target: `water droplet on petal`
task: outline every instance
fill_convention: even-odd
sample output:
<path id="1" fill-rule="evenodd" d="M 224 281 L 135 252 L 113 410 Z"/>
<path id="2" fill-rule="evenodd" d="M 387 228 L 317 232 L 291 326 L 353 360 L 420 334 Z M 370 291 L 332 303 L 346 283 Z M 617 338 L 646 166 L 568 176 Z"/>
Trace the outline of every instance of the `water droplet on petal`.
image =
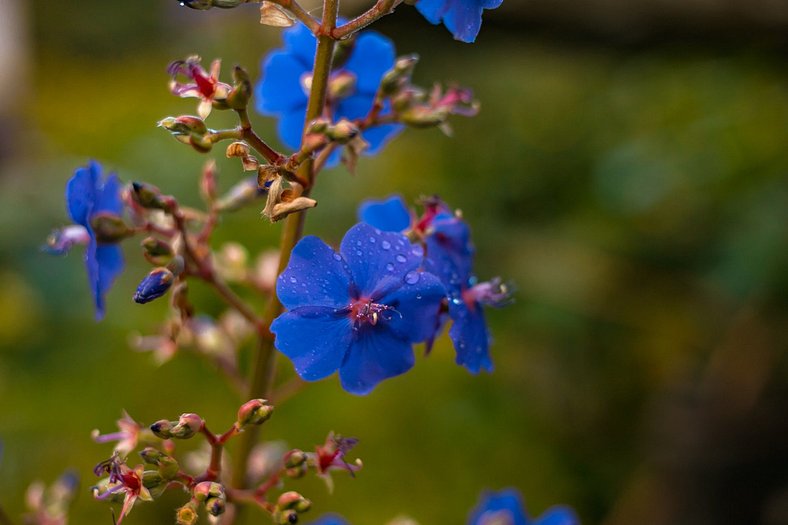
<path id="1" fill-rule="evenodd" d="M 392 263 L 388 263 L 386 264 L 386 268 L 389 272 L 393 272 L 394 270 L 394 265 Z"/>
<path id="2" fill-rule="evenodd" d="M 342 259 L 342 258 L 339 254 L 335 253 L 334 252 L 333 257 L 336 261 L 341 261 Z"/>
<path id="3" fill-rule="evenodd" d="M 391 245 L 389 241 L 384 240 L 383 242 L 382 240 L 381 247 L 385 250 L 389 250 L 391 247 Z"/>
<path id="4" fill-rule="evenodd" d="M 397 254 L 396 256 L 396 260 L 401 263 L 405 263 L 407 261 L 407 257 L 405 255 L 401 254 Z"/>
<path id="5" fill-rule="evenodd" d="M 376 241 L 375 237 L 370 236 L 369 238 L 369 242 L 373 244 L 377 242 Z"/>
<path id="6" fill-rule="evenodd" d="M 362 245 L 362 241 L 361 240 L 357 240 L 356 243 L 357 246 L 361 246 Z"/>
<path id="7" fill-rule="evenodd" d="M 405 276 L 404 279 L 407 284 L 412 285 L 416 284 L 420 280 L 420 276 L 419 272 L 414 271 L 410 271 L 412 272 L 408 272 Z"/>
<path id="8" fill-rule="evenodd" d="M 460 305 L 462 303 L 461 299 L 460 299 L 456 297 L 452 299 L 452 303 L 454 303 L 456 305 Z"/>
<path id="9" fill-rule="evenodd" d="M 295 277 L 290 277 L 290 279 L 289 279 L 291 283 L 297 283 L 297 278 Z"/>
<path id="10" fill-rule="evenodd" d="M 424 297 L 420 294 L 417 294 L 416 297 L 417 300 L 420 300 Z"/>
<path id="11" fill-rule="evenodd" d="M 357 250 L 356 253 L 356 255 L 360 257 L 361 255 L 362 257 L 363 253 L 361 250 Z"/>

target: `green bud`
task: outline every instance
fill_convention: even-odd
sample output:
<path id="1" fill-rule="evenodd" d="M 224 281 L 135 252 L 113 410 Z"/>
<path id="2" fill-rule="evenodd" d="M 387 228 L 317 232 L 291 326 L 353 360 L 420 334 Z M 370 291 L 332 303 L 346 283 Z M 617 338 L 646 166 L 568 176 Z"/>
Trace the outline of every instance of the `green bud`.
<path id="1" fill-rule="evenodd" d="M 179 439 L 188 439 L 192 437 L 203 428 L 204 422 L 201 417 L 193 413 L 186 413 L 181 415 L 177 424 L 170 429 L 170 433 L 171 437 Z"/>
<path id="2" fill-rule="evenodd" d="M 267 400 L 263 399 L 253 399 L 243 404 L 239 409 L 237 415 L 237 423 L 239 428 L 248 425 L 260 425 L 269 419 L 273 413 L 274 407 L 267 404 Z"/>
<path id="3" fill-rule="evenodd" d="M 194 499 L 199 502 L 204 502 L 211 498 L 225 498 L 225 492 L 224 487 L 220 483 L 209 481 L 204 481 L 199 483 L 193 488 L 192 493 Z"/>
<path id="4" fill-rule="evenodd" d="M 285 475 L 289 478 L 293 479 L 297 479 L 303 477 L 306 473 L 308 469 L 307 463 L 305 462 L 297 466 L 290 468 L 285 469 Z"/>
<path id="5" fill-rule="evenodd" d="M 97 242 L 102 243 L 116 243 L 121 240 L 134 234 L 134 231 L 128 227 L 120 216 L 106 212 L 98 212 L 91 219 L 91 226 L 95 234 Z"/>
<path id="6" fill-rule="evenodd" d="M 172 437 L 171 431 L 175 423 L 168 420 L 162 419 L 150 425 L 150 429 L 153 434 L 158 437 L 162 439 L 168 439 Z"/>
<path id="7" fill-rule="evenodd" d="M 311 507 L 311 501 L 303 497 L 300 493 L 293 491 L 288 491 L 280 495 L 277 501 L 277 507 L 282 510 L 292 509 L 299 513 L 308 511 Z"/>
<path id="8" fill-rule="evenodd" d="M 153 447 L 146 447 L 138 453 L 145 464 L 154 465 L 159 465 L 162 459 L 162 458 L 169 457 L 164 453 Z"/>
<path id="9" fill-rule="evenodd" d="M 293 449 L 286 454 L 284 458 L 284 466 L 289 469 L 291 468 L 298 467 L 305 463 L 307 459 L 307 455 L 301 450 L 297 449 Z"/>
<path id="10" fill-rule="evenodd" d="M 226 506 L 226 500 L 223 498 L 216 497 L 212 497 L 205 501 L 205 507 L 208 513 L 213 516 L 218 516 L 224 513 Z"/>
<path id="11" fill-rule="evenodd" d="M 159 487 L 162 483 L 166 483 L 158 471 L 152 470 L 145 470 L 143 473 L 142 480 L 143 484 L 146 488 L 151 489 Z"/>
<path id="12" fill-rule="evenodd" d="M 232 74 L 234 82 L 234 86 L 227 96 L 225 101 L 229 108 L 237 110 L 242 110 L 246 108 L 252 95 L 252 87 L 250 78 L 247 71 L 239 66 L 235 66 Z"/>
<path id="13" fill-rule="evenodd" d="M 290 525 L 298 523 L 299 519 L 297 511 L 290 509 L 288 510 L 275 510 L 272 516 L 273 520 L 276 525 Z"/>
<path id="14" fill-rule="evenodd" d="M 174 254 L 172 246 L 165 241 L 149 236 L 144 239 L 141 243 L 143 250 L 143 255 L 148 261 L 157 266 L 164 266 L 170 262 Z"/>
<path id="15" fill-rule="evenodd" d="M 356 85 L 356 76 L 348 72 L 343 71 L 331 76 L 328 87 L 328 95 L 331 100 L 337 100 L 343 98 L 345 98 L 354 92 Z"/>
<path id="16" fill-rule="evenodd" d="M 164 456 L 160 461 L 158 467 L 158 471 L 162 478 L 166 480 L 172 480 L 177 476 L 180 471 L 180 466 L 178 462 L 173 458 L 169 456 Z"/>
<path id="17" fill-rule="evenodd" d="M 384 94 L 389 96 L 395 93 L 405 84 L 409 81 L 419 60 L 418 54 L 412 54 L 398 57 L 392 69 L 385 73 L 381 81 L 381 89 Z"/>
<path id="18" fill-rule="evenodd" d="M 134 201 L 143 208 L 150 209 L 158 209 L 166 211 L 172 211 L 174 204 L 174 198 L 164 196 L 157 187 L 146 183 L 136 182 L 132 182 L 131 187 L 131 194 Z"/>
<path id="19" fill-rule="evenodd" d="M 328 137 L 339 144 L 345 144 L 351 140 L 359 134 L 359 130 L 357 126 L 347 119 L 340 119 L 334 126 L 330 126 L 325 132 Z"/>

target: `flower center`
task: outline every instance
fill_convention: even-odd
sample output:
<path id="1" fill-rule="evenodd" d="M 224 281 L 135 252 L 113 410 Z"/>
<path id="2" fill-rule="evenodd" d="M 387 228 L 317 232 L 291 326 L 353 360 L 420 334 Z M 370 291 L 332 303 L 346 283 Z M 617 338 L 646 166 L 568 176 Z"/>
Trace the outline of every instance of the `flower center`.
<path id="1" fill-rule="evenodd" d="M 380 320 L 386 321 L 390 320 L 393 313 L 400 314 L 395 309 L 387 305 L 376 303 L 368 298 L 362 298 L 352 303 L 349 315 L 354 321 L 354 325 L 357 327 L 361 324 L 367 323 L 373 326 L 377 324 Z"/>

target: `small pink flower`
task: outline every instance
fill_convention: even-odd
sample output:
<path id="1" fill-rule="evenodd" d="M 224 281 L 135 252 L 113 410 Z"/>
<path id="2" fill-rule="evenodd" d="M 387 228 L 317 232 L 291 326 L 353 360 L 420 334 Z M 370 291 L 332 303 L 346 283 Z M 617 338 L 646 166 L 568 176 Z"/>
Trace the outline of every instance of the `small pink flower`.
<path id="1" fill-rule="evenodd" d="M 116 423 L 120 431 L 108 434 L 100 434 L 98 429 L 94 430 L 91 434 L 94 441 L 98 443 L 104 443 L 114 441 L 118 441 L 114 449 L 116 453 L 124 457 L 136 448 L 140 432 L 144 427 L 135 421 L 124 411 L 122 417 Z"/>
<path id="2" fill-rule="evenodd" d="M 330 475 L 330 470 L 344 470 L 350 473 L 352 477 L 363 465 L 360 459 L 356 459 L 352 464 L 347 462 L 344 458 L 346 454 L 358 443 L 358 439 L 354 438 L 345 438 L 330 432 L 328 435 L 324 444 L 316 446 L 313 458 L 319 476 L 324 478 L 330 490 L 333 488 L 333 482 Z"/>
<path id="3" fill-rule="evenodd" d="M 152 501 L 153 499 L 149 491 L 143 484 L 143 466 L 139 465 L 133 469 L 129 467 L 115 454 L 109 459 L 99 464 L 93 471 L 99 476 L 102 472 L 110 474 L 103 492 L 98 487 L 94 488 L 94 497 L 101 500 L 110 498 L 115 495 L 124 494 L 123 506 L 116 525 L 121 525 L 122 520 L 131 510 L 137 499 L 145 501 Z"/>
<path id="4" fill-rule="evenodd" d="M 167 70 L 171 76 L 170 87 L 172 93 L 182 98 L 191 97 L 202 99 L 197 109 L 199 116 L 204 119 L 210 114 L 214 101 L 225 100 L 231 89 L 231 85 L 218 81 L 221 64 L 219 58 L 211 62 L 210 73 L 206 72 L 200 64 L 200 57 L 192 56 L 184 60 L 172 62 Z M 180 74 L 191 81 L 186 83 L 177 81 Z"/>

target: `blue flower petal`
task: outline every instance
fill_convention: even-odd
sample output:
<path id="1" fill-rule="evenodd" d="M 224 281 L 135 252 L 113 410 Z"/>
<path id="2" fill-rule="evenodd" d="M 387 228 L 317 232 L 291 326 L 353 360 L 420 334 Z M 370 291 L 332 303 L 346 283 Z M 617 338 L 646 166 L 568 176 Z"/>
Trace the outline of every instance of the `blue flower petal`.
<path id="1" fill-rule="evenodd" d="M 104 294 L 101 293 L 99 271 L 99 265 L 97 257 L 97 244 L 94 236 L 91 235 L 83 257 L 85 263 L 88 279 L 88 283 L 95 302 L 96 311 L 95 315 L 97 320 L 103 319 L 105 309 L 104 298 Z"/>
<path id="2" fill-rule="evenodd" d="M 123 205 L 121 192 L 123 185 L 114 173 L 108 176 L 100 191 L 97 191 L 97 200 L 95 204 L 93 212 L 108 212 L 119 215 L 123 212 Z"/>
<path id="3" fill-rule="evenodd" d="M 306 106 L 302 107 L 280 115 L 277 129 L 282 143 L 291 149 L 295 150 L 299 150 L 302 140 L 306 114 Z"/>
<path id="4" fill-rule="evenodd" d="M 474 250 L 470 240 L 470 230 L 468 226 L 463 220 L 446 213 L 442 213 L 435 218 L 433 231 L 426 239 L 426 252 L 425 269 L 441 278 L 445 286 L 451 291 L 458 290 L 467 285 L 468 280 L 471 276 Z"/>
<path id="5" fill-rule="evenodd" d="M 571 508 L 562 505 L 551 507 L 546 511 L 537 519 L 533 523 L 533 525 L 580 525 L 580 520 Z"/>
<path id="6" fill-rule="evenodd" d="M 308 28 L 300 23 L 297 24 L 283 32 L 283 37 L 285 44 L 285 48 L 301 61 L 304 66 L 310 71 L 313 67 L 315 54 L 317 46 L 317 40 Z"/>
<path id="7" fill-rule="evenodd" d="M 506 489 L 496 493 L 487 492 L 482 495 L 482 500 L 472 511 L 468 521 L 468 525 L 483 525 L 484 521 L 485 515 L 489 516 L 499 512 L 508 514 L 511 519 L 508 523 L 512 525 L 528 525 L 528 521 L 524 513 L 522 497 L 518 491 L 514 489 Z"/>
<path id="8" fill-rule="evenodd" d="M 349 265 L 351 274 L 360 296 L 376 300 L 403 285 L 406 274 L 415 270 L 421 265 L 423 258 L 423 249 L 418 245 L 412 245 L 405 236 L 392 232 L 383 232 L 365 223 L 359 223 L 351 228 L 343 238 L 340 248 L 340 252 Z"/>
<path id="9" fill-rule="evenodd" d="M 394 45 L 390 39 L 374 31 L 367 31 L 360 34 L 356 39 L 353 50 L 349 58 L 342 68 L 355 73 L 357 78 L 356 89 L 357 93 L 374 95 L 378 88 L 383 75 L 393 67 L 396 56 Z"/>
<path id="10" fill-rule="evenodd" d="M 328 514 L 321 517 L 316 521 L 310 523 L 309 525 L 350 525 L 345 519 L 338 515 L 332 514 Z"/>
<path id="11" fill-rule="evenodd" d="M 271 326 L 271 332 L 275 334 L 275 347 L 291 359 L 298 374 L 307 381 L 314 381 L 327 377 L 339 368 L 348 351 L 354 334 L 351 320 L 347 313 L 328 307 L 302 307 L 286 312 L 275 319 Z"/>
<path id="12" fill-rule="evenodd" d="M 448 0 L 418 0 L 415 7 L 427 20 L 433 24 L 439 24 L 448 4 Z"/>
<path id="13" fill-rule="evenodd" d="M 292 53 L 285 51 L 275 51 L 269 55 L 264 62 L 262 80 L 257 85 L 255 91 L 255 99 L 256 109 L 263 114 L 276 114 L 289 112 L 296 109 L 305 108 L 307 103 L 307 96 L 301 83 L 301 79 L 304 74 L 311 72 L 311 66 L 306 66 Z"/>
<path id="14" fill-rule="evenodd" d="M 478 373 L 483 369 L 489 372 L 494 368 L 489 353 L 490 339 L 482 307 L 478 303 L 474 304 L 473 308 L 469 308 L 461 298 L 454 297 L 449 300 L 449 315 L 453 321 L 449 334 L 456 350 L 456 363 L 464 367 L 473 373 Z"/>
<path id="15" fill-rule="evenodd" d="M 381 230 L 385 231 L 402 232 L 410 227 L 412 220 L 411 215 L 402 197 L 398 195 L 394 195 L 384 200 L 369 200 L 365 201 L 360 205 L 358 214 L 361 221 Z"/>
<path id="16" fill-rule="evenodd" d="M 97 288 L 95 292 L 97 314 L 98 319 L 103 316 L 104 297 L 114 282 L 118 275 L 122 272 L 124 265 L 124 261 L 122 251 L 119 245 L 113 244 L 109 245 L 97 245 L 95 254 L 98 270 Z"/>
<path id="17" fill-rule="evenodd" d="M 303 306 L 322 306 L 336 308 L 344 308 L 350 304 L 351 279 L 347 265 L 335 251 L 316 236 L 308 236 L 301 239 L 294 247 L 287 267 L 277 280 L 276 289 L 279 300 L 286 308 L 291 309 Z"/>
<path id="18" fill-rule="evenodd" d="M 66 197 L 67 207 L 69 215 L 74 222 L 86 227 L 90 232 L 89 217 L 93 211 L 96 201 L 96 188 L 99 183 L 99 176 L 100 168 L 97 163 L 91 161 L 87 167 L 81 167 L 76 170 L 73 177 L 67 182 L 66 189 Z"/>
<path id="19" fill-rule="evenodd" d="M 390 330 L 400 337 L 415 343 L 427 340 L 434 336 L 436 329 L 439 325 L 438 317 L 442 300 L 446 297 L 445 288 L 437 277 L 429 273 L 416 271 L 406 274 L 403 285 L 393 292 L 380 299 L 380 303 L 392 307 L 395 311 L 385 312 L 385 323 Z"/>
<path id="20" fill-rule="evenodd" d="M 414 364 L 415 360 L 410 342 L 398 337 L 392 332 L 388 330 L 385 324 L 379 324 L 374 326 L 366 325 L 355 332 L 356 336 L 351 343 L 349 352 L 340 369 L 341 386 L 347 391 L 354 394 L 361 395 L 369 393 L 377 384 L 385 379 L 399 375 L 409 370 Z"/>

